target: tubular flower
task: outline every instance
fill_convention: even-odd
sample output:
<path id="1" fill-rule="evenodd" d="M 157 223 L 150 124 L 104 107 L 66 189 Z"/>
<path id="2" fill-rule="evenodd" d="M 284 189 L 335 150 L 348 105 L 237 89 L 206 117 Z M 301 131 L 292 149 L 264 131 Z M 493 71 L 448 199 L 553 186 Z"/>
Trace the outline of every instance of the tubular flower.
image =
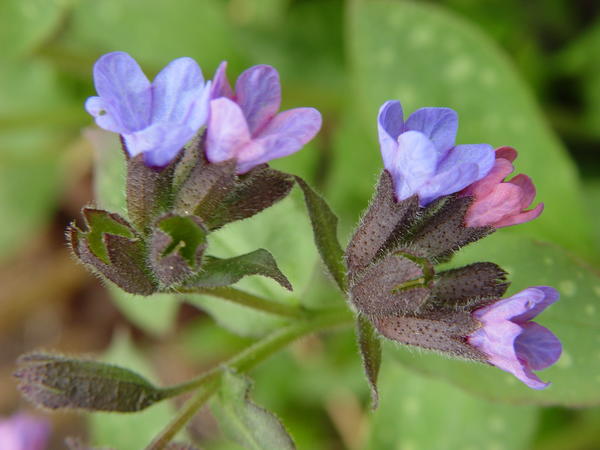
<path id="1" fill-rule="evenodd" d="M 498 228 L 528 222 L 538 217 L 542 212 L 544 207 L 543 203 L 538 204 L 534 209 L 526 210 L 531 204 L 536 194 L 536 190 L 531 179 L 527 175 L 519 174 L 508 181 L 504 180 L 514 169 L 512 162 L 517 158 L 517 152 L 511 147 L 502 147 L 496 150 L 496 159 L 493 167 L 487 176 L 469 186 L 460 193 L 464 196 L 473 196 L 474 200 L 466 214 L 465 219 L 466 226 L 491 226 Z"/>
<path id="2" fill-rule="evenodd" d="M 208 105 L 210 90 L 210 82 L 205 83 L 201 70 L 194 60 L 186 57 L 177 59 L 168 64 L 156 77 L 151 84 L 135 60 L 125 52 L 113 52 L 102 56 L 94 65 L 94 80 L 96 89 L 99 96 L 91 97 L 86 101 L 85 108 L 95 119 L 97 124 L 103 129 L 122 134 L 127 151 L 132 158 L 143 153 L 145 165 L 159 168 L 168 165 L 185 145 L 205 123 L 208 115 Z"/>
<path id="3" fill-rule="evenodd" d="M 25 413 L 18 413 L 7 419 L 0 419 L 0 447 L 4 450 L 43 450 L 47 448 L 50 435 L 50 427 L 48 421 L 36 417 Z"/>
<path id="4" fill-rule="evenodd" d="M 558 292 L 553 288 L 545 286 L 537 286 L 528 288 L 508 298 L 503 299 L 476 310 L 472 313 L 473 317 L 481 323 L 481 327 L 467 337 L 468 343 L 487 355 L 489 363 L 501 369 L 511 373 L 528 386 L 534 389 L 543 389 L 550 384 L 541 381 L 532 371 L 545 369 L 557 361 L 562 351 L 561 343 L 555 335 L 544 327 L 531 320 L 550 305 L 558 300 L 559 296 Z"/>
<path id="5" fill-rule="evenodd" d="M 378 117 L 378 128 L 380 145 L 385 168 L 393 177 L 396 200 L 400 201 L 417 194 L 421 206 L 425 206 L 439 197 L 457 192 L 487 175 L 494 165 L 494 154 L 492 146 L 485 144 L 477 144 L 455 145 L 455 141 L 458 124 L 457 112 L 449 108 L 421 108 L 412 114 L 404 122 L 402 106 L 399 101 L 387 101 L 380 109 Z"/>
<path id="6" fill-rule="evenodd" d="M 216 163 L 232 159 L 237 160 L 237 173 L 242 174 L 263 163 L 294 153 L 314 137 L 321 127 L 321 115 L 315 108 L 298 108 L 278 113 L 281 99 L 281 90 L 278 72 L 272 66 L 262 65 L 251 67 L 240 75 L 235 86 L 235 92 L 231 89 L 225 73 L 227 63 L 223 62 L 216 72 L 212 89 L 210 107 L 210 116 L 207 130 L 206 153 L 209 162 Z"/>

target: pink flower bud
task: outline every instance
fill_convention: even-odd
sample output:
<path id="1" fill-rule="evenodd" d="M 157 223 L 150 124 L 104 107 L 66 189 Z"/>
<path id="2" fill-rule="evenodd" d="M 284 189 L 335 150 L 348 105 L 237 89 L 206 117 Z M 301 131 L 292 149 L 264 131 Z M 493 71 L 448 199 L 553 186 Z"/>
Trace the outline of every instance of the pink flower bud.
<path id="1" fill-rule="evenodd" d="M 526 210 L 532 203 L 536 194 L 536 190 L 531 179 L 527 175 L 519 174 L 508 181 L 504 180 L 514 169 L 512 162 L 517 156 L 517 151 L 509 147 L 501 147 L 496 150 L 496 158 L 492 170 L 482 179 L 470 185 L 461 192 L 461 196 L 473 196 L 474 200 L 465 217 L 466 226 L 472 227 L 491 226 L 498 228 L 528 222 L 538 217 L 543 211 L 543 203 L 538 204 L 534 209 Z"/>

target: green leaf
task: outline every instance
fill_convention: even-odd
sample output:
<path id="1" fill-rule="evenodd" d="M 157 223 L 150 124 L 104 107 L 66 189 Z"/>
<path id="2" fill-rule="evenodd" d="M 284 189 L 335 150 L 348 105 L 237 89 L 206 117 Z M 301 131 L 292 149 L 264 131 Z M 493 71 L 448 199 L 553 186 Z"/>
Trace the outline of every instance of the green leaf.
<path id="1" fill-rule="evenodd" d="M 80 52 L 101 54 L 99 53 L 117 49 L 128 52 L 139 61 L 151 63 L 158 69 L 176 57 L 189 56 L 199 62 L 205 71 L 205 78 L 211 78 L 208 68 L 216 67 L 221 60 L 237 60 L 238 56 L 232 45 L 232 30 L 228 22 L 226 4 L 217 0 L 204 0 L 200 6 L 196 0 L 179 0 L 175 8 L 171 3 L 160 0 L 136 0 L 123 2 L 119 0 L 104 0 L 100 2 L 94 1 L 82 1 L 74 8 L 69 27 L 59 40 L 59 44 Z"/>
<path id="2" fill-rule="evenodd" d="M 257 405 L 250 400 L 251 381 L 246 377 L 227 371 L 223 377 L 223 383 L 216 400 L 212 403 L 214 412 L 224 433 L 232 440 L 249 449 L 258 450 L 268 450 L 275 449 L 282 450 L 295 448 L 293 441 L 279 420 L 270 412 Z"/>
<path id="3" fill-rule="evenodd" d="M 30 52 L 55 30 L 59 26 L 71 0 L 3 0 L 0 4 L 0 43 L 2 43 L 2 53 L 1 58 L 10 58 L 24 55 Z"/>
<path id="4" fill-rule="evenodd" d="M 353 161 L 354 171 L 360 166 L 361 177 L 377 171 L 380 166 L 379 150 L 375 140 L 377 110 L 388 99 L 401 99 L 406 114 L 425 106 L 446 106 L 456 109 L 461 118 L 457 143 L 487 142 L 495 146 L 511 145 L 520 152 L 516 163 L 517 171 L 531 175 L 538 189 L 538 199 L 547 205 L 541 219 L 519 227 L 519 232 L 553 241 L 587 256 L 594 255 L 591 239 L 591 224 L 587 218 L 574 165 L 546 123 L 530 92 L 520 79 L 506 58 L 480 30 L 438 7 L 430 4 L 384 0 L 368 1 L 357 0 L 351 3 L 348 26 L 349 52 L 353 66 L 358 105 L 357 110 L 362 112 L 363 122 L 369 124 L 372 146 L 359 150 L 372 156 L 363 166 Z M 570 231 L 564 232 L 567 223 Z"/>
<path id="5" fill-rule="evenodd" d="M 365 374 L 371 390 L 371 405 L 372 409 L 377 409 L 379 400 L 377 381 L 381 364 L 381 342 L 370 320 L 360 313 L 357 319 L 357 336 L 359 348 Z"/>
<path id="6" fill-rule="evenodd" d="M 214 287 L 227 286 L 235 283 L 246 276 L 257 275 L 272 278 L 282 286 L 291 291 L 292 287 L 289 281 L 279 269 L 275 260 L 269 252 L 263 249 L 258 249 L 252 252 L 232 258 L 222 259 L 208 256 L 202 266 L 200 273 L 186 280 L 183 284 L 187 287 L 205 287 L 210 288 Z"/>
<path id="7" fill-rule="evenodd" d="M 537 409 L 533 407 L 501 405 L 492 403 L 472 396 L 446 383 L 408 372 L 394 364 L 390 364 L 382 371 L 380 384 L 381 402 L 379 409 L 373 413 L 368 441 L 367 449 L 382 450 L 405 448 L 435 450 L 466 449 L 487 449 L 504 448 L 513 450 L 528 449 L 536 429 L 537 417 Z"/>
<path id="8" fill-rule="evenodd" d="M 15 374 L 19 381 L 19 389 L 27 398 L 38 406 L 54 409 L 82 409 L 94 411 L 134 412 L 140 411 L 165 398 L 163 392 L 134 371 L 113 365 L 91 360 L 75 359 L 57 354 L 45 353 L 31 353 L 19 357 L 19 368 Z"/>
<path id="9" fill-rule="evenodd" d="M 345 292 L 347 288 L 346 269 L 344 262 L 344 252 L 339 243 L 337 236 L 337 225 L 338 219 L 322 196 L 318 195 L 301 177 L 296 177 L 296 181 L 304 193 L 304 197 L 311 221 L 316 245 L 323 261 L 329 272 L 334 279 L 341 290 Z"/>
<path id="10" fill-rule="evenodd" d="M 65 102 L 66 95 L 54 70 L 46 64 L 37 62 L 10 61 L 0 63 L 0 149 L 0 217 L 5 218 L 0 225 L 0 261 L 10 258 L 30 236 L 45 226 L 56 206 L 62 182 L 66 179 L 63 173 L 65 147 L 69 139 L 64 130 L 49 126 L 50 117 L 60 116 Z"/>
<path id="11" fill-rule="evenodd" d="M 174 409 L 169 401 L 163 401 L 141 412 L 133 414 L 95 413 L 87 415 L 90 437 L 89 443 L 93 446 L 106 446 L 121 450 L 140 450 L 150 443 L 154 436 L 170 421 L 174 414 Z M 152 382 L 156 381 L 151 368 L 143 354 L 132 344 L 128 336 L 124 334 L 116 334 L 110 347 L 103 357 L 104 362 L 120 365 L 141 374 Z"/>
<path id="12" fill-rule="evenodd" d="M 155 294 L 148 296 L 140 296 L 127 293 L 115 286 L 107 285 L 113 301 L 124 316 L 136 326 L 148 333 L 154 336 L 163 336 L 171 330 L 174 324 L 179 304 L 179 300 L 176 295 L 168 294 Z"/>
<path id="13" fill-rule="evenodd" d="M 86 220 L 87 229 L 84 234 L 87 239 L 90 250 L 99 258 L 107 264 L 110 264 L 108 252 L 104 238 L 104 234 L 109 234 L 126 237 L 132 239 L 135 237 L 134 232 L 124 220 L 119 216 L 103 210 L 88 208 L 83 208 L 83 214 Z"/>
<path id="14" fill-rule="evenodd" d="M 473 261 L 492 260 L 509 273 L 509 279 L 512 283 L 506 297 L 530 286 L 547 285 L 557 288 L 561 295 L 561 299 L 534 320 L 557 334 L 563 345 L 563 354 L 557 363 L 550 368 L 538 373 L 542 380 L 552 382 L 551 386 L 541 392 L 529 389 L 513 376 L 494 367 L 451 360 L 429 353 L 416 353 L 405 348 L 390 348 L 391 354 L 408 367 L 447 379 L 451 382 L 469 391 L 493 400 L 517 403 L 550 404 L 573 406 L 588 406 L 600 404 L 600 358 L 598 352 L 600 333 L 598 318 L 600 314 L 600 276 L 558 247 L 550 244 L 533 241 L 528 238 L 500 231 L 480 242 L 464 249 L 458 254 L 452 264 L 457 267 Z"/>
<path id="15" fill-rule="evenodd" d="M 245 277 L 235 284 L 237 288 L 274 301 L 296 305 L 311 299 L 304 293 L 314 285 L 314 270 L 317 264 L 318 254 L 312 242 L 310 224 L 303 207 L 300 191 L 293 189 L 290 195 L 274 206 L 247 220 L 232 223 L 212 233 L 209 238 L 209 247 L 211 254 L 223 258 L 231 258 L 241 253 L 254 251 L 258 247 L 266 248 L 274 257 L 279 267 L 294 287 L 293 294 L 271 278 L 261 277 Z M 263 335 L 281 326 L 285 321 L 280 318 L 206 295 L 186 295 L 186 299 L 211 315 L 220 325 L 241 336 L 256 337 Z M 324 307 L 325 303 L 339 301 L 336 296 L 317 296 L 313 307 Z"/>

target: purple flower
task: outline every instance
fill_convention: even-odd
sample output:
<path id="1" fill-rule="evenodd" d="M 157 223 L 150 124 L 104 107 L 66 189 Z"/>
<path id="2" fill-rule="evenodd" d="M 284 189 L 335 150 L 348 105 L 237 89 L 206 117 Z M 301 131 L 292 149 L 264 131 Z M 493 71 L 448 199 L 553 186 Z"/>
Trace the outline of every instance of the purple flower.
<path id="1" fill-rule="evenodd" d="M 454 145 L 458 126 L 458 116 L 454 110 L 447 108 L 421 108 L 412 114 L 404 122 L 402 106 L 399 101 L 388 101 L 381 106 L 378 117 L 378 128 L 380 145 L 385 169 L 391 174 L 394 182 L 394 189 L 397 200 L 400 201 L 418 193 L 421 207 L 440 197 L 457 192 L 487 175 L 494 165 L 495 157 L 492 146 L 485 144 Z"/>
<path id="2" fill-rule="evenodd" d="M 146 165 L 153 167 L 163 167 L 170 163 L 182 148 L 197 132 L 205 124 L 208 114 L 208 103 L 210 91 L 210 82 L 205 83 L 200 67 L 192 58 L 178 58 L 167 65 L 156 77 L 151 84 L 135 60 L 125 52 L 113 52 L 102 56 L 94 65 L 94 81 L 99 97 L 91 97 L 86 101 L 85 108 L 95 119 L 97 124 L 102 128 L 122 135 L 131 158 L 143 153 Z"/>
<path id="3" fill-rule="evenodd" d="M 7 419 L 0 419 L 0 448 L 3 450 L 43 450 L 47 448 L 50 432 L 50 427 L 48 421 L 25 413 L 18 413 Z"/>
<path id="4" fill-rule="evenodd" d="M 300 149 L 315 136 L 321 126 L 321 115 L 315 108 L 298 108 L 278 113 L 281 100 L 281 90 L 278 72 L 272 66 L 260 65 L 249 68 L 240 75 L 235 86 L 235 94 L 230 86 L 225 73 L 227 63 L 223 62 L 219 67 L 214 78 L 210 106 L 210 116 L 207 128 L 207 137 L 206 154 L 209 162 L 217 163 L 236 158 L 238 174 L 242 174 L 263 163 L 292 154 Z"/>
<path id="5" fill-rule="evenodd" d="M 528 386 L 534 389 L 543 389 L 550 384 L 541 381 L 532 371 L 545 369 L 555 363 L 561 355 L 562 349 L 561 343 L 555 335 L 546 328 L 530 321 L 559 298 L 558 292 L 553 288 L 545 286 L 538 286 L 528 288 L 508 298 L 500 300 L 473 312 L 473 316 L 483 325 L 467 338 L 469 343 L 487 355 L 489 362 L 501 369 L 511 373 Z"/>

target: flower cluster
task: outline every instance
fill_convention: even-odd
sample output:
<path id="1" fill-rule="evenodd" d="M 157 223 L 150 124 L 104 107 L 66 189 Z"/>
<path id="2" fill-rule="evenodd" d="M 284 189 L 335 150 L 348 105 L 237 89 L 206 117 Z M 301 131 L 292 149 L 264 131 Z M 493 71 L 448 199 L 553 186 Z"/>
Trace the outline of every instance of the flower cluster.
<path id="1" fill-rule="evenodd" d="M 559 298 L 557 290 L 546 286 L 530 287 L 510 297 L 501 299 L 508 287 L 505 272 L 494 263 L 477 263 L 451 270 L 436 271 L 436 265 L 447 260 L 463 246 L 482 238 L 499 228 L 531 221 L 542 213 L 543 204 L 526 211 L 536 195 L 531 178 L 520 174 L 506 182 L 505 177 L 513 171 L 513 162 L 518 154 L 513 148 L 503 147 L 495 150 L 488 144 L 454 145 L 459 120 L 456 112 L 448 108 L 421 108 L 404 120 L 402 108 L 398 101 L 388 101 L 381 107 L 378 118 L 379 137 L 384 167 L 376 194 L 347 247 L 346 258 L 350 282 L 350 300 L 359 313 L 367 317 L 382 335 L 395 341 L 490 364 L 513 374 L 531 388 L 542 389 L 547 386 L 532 372 L 555 364 L 561 353 L 561 342 L 548 330 L 531 320 Z"/>
<path id="2" fill-rule="evenodd" d="M 225 75 L 226 62 L 219 65 L 213 81 L 206 82 L 197 63 L 189 58 L 179 58 L 169 64 L 150 82 L 132 57 L 122 51 L 103 55 L 94 65 L 94 79 L 98 96 L 88 98 L 85 106 L 101 128 L 120 134 L 127 159 L 127 218 L 99 208 L 84 208 L 85 227 L 70 226 L 68 232 L 71 247 L 81 261 L 128 292 L 142 295 L 184 289 L 225 286 L 234 283 L 244 276 L 256 274 L 271 277 L 290 290 L 289 280 L 279 270 L 272 256 L 264 249 L 226 260 L 205 255 L 209 233 L 231 222 L 247 218 L 269 207 L 286 196 L 294 185 L 295 177 L 267 167 L 268 161 L 296 152 L 316 135 L 321 126 L 321 115 L 315 108 L 299 108 L 278 113 L 281 97 L 280 77 L 274 68 L 264 65 L 252 67 L 241 74 L 233 92 Z M 224 269 L 229 269 L 233 272 L 223 276 Z"/>
<path id="3" fill-rule="evenodd" d="M 247 275 L 269 276 L 290 290 L 291 286 L 269 253 L 262 249 L 227 260 L 206 256 L 209 234 L 227 223 L 253 216 L 286 196 L 296 181 L 313 202 L 323 202 L 300 178 L 271 169 L 267 162 L 296 152 L 315 136 L 321 126 L 321 115 L 315 108 L 298 108 L 280 112 L 281 94 L 279 75 L 272 66 L 257 65 L 241 73 L 232 89 L 227 78 L 225 61 L 218 68 L 212 81 L 205 81 L 198 65 L 191 58 L 179 58 L 169 64 L 150 83 L 137 63 L 126 53 L 116 52 L 101 56 L 93 70 L 98 96 L 89 98 L 85 106 L 101 128 L 120 134 L 127 157 L 127 218 L 96 208 L 84 208 L 85 228 L 69 227 L 71 246 L 80 260 L 128 292 L 145 295 L 154 293 L 227 286 Z M 545 286 L 530 287 L 508 298 L 502 298 L 508 287 L 504 270 L 491 262 L 478 262 L 465 267 L 439 271 L 436 267 L 464 246 L 480 239 L 500 228 L 533 220 L 542 213 L 543 203 L 529 210 L 536 193 L 532 180 L 523 174 L 506 181 L 518 153 L 508 146 L 494 150 L 490 144 L 457 144 L 458 114 L 450 108 L 421 108 L 405 119 L 400 101 L 383 103 L 378 116 L 378 130 L 384 168 L 374 198 L 345 250 L 347 284 L 343 274 L 336 279 L 361 317 L 367 319 L 381 335 L 396 341 L 490 364 L 510 372 L 535 390 L 547 387 L 533 372 L 551 366 L 561 354 L 561 343 L 550 331 L 531 320 L 559 297 L 555 290 Z M 316 236 L 322 231 L 313 223 Z"/>

